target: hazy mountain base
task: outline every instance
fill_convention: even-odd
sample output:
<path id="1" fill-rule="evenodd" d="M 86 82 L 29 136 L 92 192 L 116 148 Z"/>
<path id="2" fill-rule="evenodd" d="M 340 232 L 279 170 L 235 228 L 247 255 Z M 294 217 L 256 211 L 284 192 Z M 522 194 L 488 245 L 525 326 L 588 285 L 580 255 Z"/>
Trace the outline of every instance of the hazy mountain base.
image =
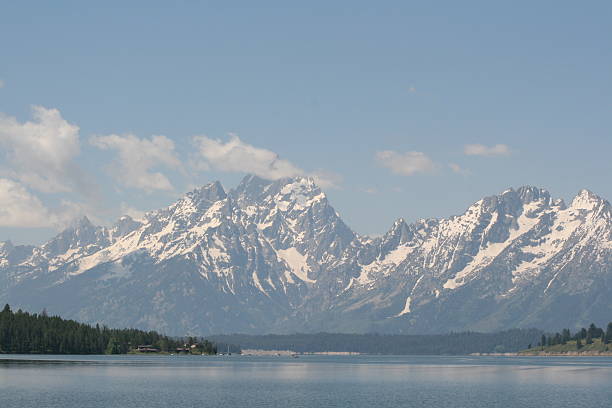
<path id="1" fill-rule="evenodd" d="M 479 333 L 471 332 L 436 335 L 392 335 L 370 334 L 345 334 L 331 333 L 276 335 L 216 335 L 207 337 L 214 342 L 240 344 L 242 349 L 268 350 L 288 350 L 300 353 L 320 353 L 325 352 L 348 353 L 397 355 L 465 355 L 473 353 L 510 352 L 516 352 L 525 348 L 530 344 L 534 344 L 539 339 L 543 332 L 536 329 L 516 329 L 495 333 Z"/>

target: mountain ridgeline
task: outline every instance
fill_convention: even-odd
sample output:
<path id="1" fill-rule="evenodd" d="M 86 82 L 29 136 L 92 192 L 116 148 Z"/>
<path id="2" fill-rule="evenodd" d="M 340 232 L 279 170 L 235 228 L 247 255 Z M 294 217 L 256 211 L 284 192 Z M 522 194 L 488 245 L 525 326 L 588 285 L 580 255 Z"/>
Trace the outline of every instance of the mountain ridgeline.
<path id="1" fill-rule="evenodd" d="M 470 330 L 484 332 L 534 327 L 552 331 L 608 322 L 612 314 L 612 208 L 609 202 L 584 189 L 568 204 L 552 198 L 546 190 L 527 186 L 478 200 L 462 214 L 445 219 L 423 219 L 410 224 L 399 218 L 385 235 L 375 238 L 357 235 L 342 220 L 312 179 L 298 177 L 270 181 L 248 175 L 235 189 L 227 191 L 217 182 L 193 190 L 168 207 L 147 213 L 141 221 L 124 216 L 112 227 L 97 227 L 85 218 L 41 246 L 15 246 L 8 242 L 0 243 L 0 302 L 31 310 L 47 309 L 56 314 L 86 322 L 100 322 L 113 327 L 135 327 L 178 335 L 206 335 L 220 333 L 368 332 L 419 334 Z"/>

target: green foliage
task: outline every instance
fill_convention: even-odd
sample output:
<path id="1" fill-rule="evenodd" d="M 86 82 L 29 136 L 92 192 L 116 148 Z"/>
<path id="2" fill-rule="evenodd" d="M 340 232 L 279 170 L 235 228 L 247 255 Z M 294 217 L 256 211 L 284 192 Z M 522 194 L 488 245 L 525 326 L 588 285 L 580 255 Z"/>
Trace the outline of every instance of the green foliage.
<path id="1" fill-rule="evenodd" d="M 565 344 L 569 341 L 571 340 L 571 333 L 569 329 L 563 329 L 561 335 L 561 344 Z"/>
<path id="2" fill-rule="evenodd" d="M 198 342 L 197 339 L 194 339 L 192 344 L 196 344 L 195 350 L 196 352 L 206 354 L 216 354 L 217 352 L 217 346 L 213 343 L 205 339 Z M 189 339 L 192 340 L 192 338 Z"/>
<path id="3" fill-rule="evenodd" d="M 154 331 L 145 331 L 134 329 L 111 329 L 97 325 L 95 327 L 71 320 L 64 320 L 57 316 L 48 316 L 45 310 L 42 314 L 31 314 L 20 310 L 14 313 L 7 304 L 0 314 L 0 353 L 40 354 L 124 354 L 140 345 L 149 345 L 160 350 L 172 352 L 178 347 L 183 347 L 187 344 L 190 349 L 201 353 L 216 354 L 216 344 L 207 341 L 191 338 L 189 343 L 184 339 L 164 336 Z M 191 347 L 197 341 L 197 347 Z"/>
<path id="4" fill-rule="evenodd" d="M 122 354 L 121 345 L 116 337 L 111 337 L 109 340 L 108 344 L 105 351 L 106 354 Z"/>
<path id="5" fill-rule="evenodd" d="M 579 350 L 582 352 L 607 352 L 611 350 L 608 345 L 612 339 L 612 322 L 610 322 L 607 327 L 606 331 L 592 323 L 588 328 L 582 328 L 572 335 L 570 329 L 563 329 L 561 333 L 549 334 L 550 335 L 543 334 L 537 350 L 530 347 L 526 351 L 536 352 L 541 351 L 553 353 L 565 353 L 570 351 Z"/>

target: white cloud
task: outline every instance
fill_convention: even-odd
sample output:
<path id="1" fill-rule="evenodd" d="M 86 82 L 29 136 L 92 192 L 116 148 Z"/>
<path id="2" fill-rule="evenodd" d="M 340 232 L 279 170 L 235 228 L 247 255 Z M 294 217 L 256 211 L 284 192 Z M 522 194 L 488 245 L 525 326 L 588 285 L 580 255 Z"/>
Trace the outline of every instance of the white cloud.
<path id="1" fill-rule="evenodd" d="M 511 152 L 510 148 L 504 144 L 497 144 L 493 146 L 489 147 L 481 144 L 469 144 L 464 146 L 464 154 L 468 155 L 483 156 L 500 156 L 509 155 Z"/>
<path id="2" fill-rule="evenodd" d="M 339 188 L 343 181 L 343 177 L 339 174 L 333 172 L 322 170 L 317 170 L 306 175 L 309 177 L 311 177 L 318 186 L 324 189 L 334 189 Z"/>
<path id="3" fill-rule="evenodd" d="M 0 80 L 0 88 L 3 88 L 5 84 L 3 80 Z"/>
<path id="4" fill-rule="evenodd" d="M 209 138 L 205 136 L 195 136 L 194 141 L 199 151 L 200 157 L 204 159 L 206 164 L 217 170 L 229 172 L 240 172 L 251 173 L 263 178 L 274 180 L 285 177 L 291 177 L 302 175 L 303 171 L 287 160 L 279 158 L 278 154 L 269 150 L 255 147 L 243 142 L 237 135 L 231 135 L 230 140 L 226 142 Z"/>
<path id="5" fill-rule="evenodd" d="M 382 151 L 376 153 L 376 159 L 380 165 L 389 169 L 396 174 L 410 176 L 420 172 L 424 173 L 433 171 L 435 168 L 435 164 L 425 153 L 412 151 L 404 153 L 400 153 L 390 150 Z"/>
<path id="6" fill-rule="evenodd" d="M 0 113 L 0 144 L 5 147 L 5 153 L 11 166 L 9 173 L 12 177 L 37 190 L 48 193 L 78 191 L 85 192 L 90 189 L 80 170 L 73 160 L 79 153 L 79 127 L 64 120 L 57 109 L 49 109 L 39 106 L 33 106 L 33 120 L 23 123 L 18 122 L 17 119 Z"/>
<path id="7" fill-rule="evenodd" d="M 137 220 L 144 220 L 146 212 L 141 210 L 139 210 L 131 206 L 124 202 L 122 202 L 120 207 L 121 213 L 121 214 L 130 216 L 132 219 Z"/>
<path id="8" fill-rule="evenodd" d="M 159 135 L 153 136 L 149 139 L 139 138 L 131 134 L 121 135 L 111 134 L 113 135 L 91 137 L 90 143 L 96 147 L 105 150 L 118 150 L 118 165 L 111 172 L 115 178 L 125 186 L 144 190 L 148 192 L 156 190 L 172 190 L 173 186 L 167 177 L 159 171 L 154 171 L 151 169 L 161 166 L 169 168 L 179 168 L 182 164 L 176 155 L 173 141 L 167 137 Z"/>
<path id="9" fill-rule="evenodd" d="M 455 173 L 460 174 L 466 176 L 472 173 L 468 170 L 463 168 L 459 165 L 455 163 L 449 163 L 448 165 L 451 170 Z"/>
<path id="10" fill-rule="evenodd" d="M 278 154 L 270 150 L 253 146 L 242 141 L 237 135 L 231 134 L 230 139 L 226 142 L 216 139 L 212 139 L 205 136 L 195 136 L 193 140 L 198 150 L 198 159 L 194 166 L 200 170 L 207 170 L 211 169 L 228 172 L 250 173 L 266 179 L 273 180 L 287 177 L 306 176 L 312 177 L 321 188 L 330 188 L 337 187 L 342 181 L 341 175 L 319 169 L 309 174 L 286 159 L 281 159 Z"/>
<path id="11" fill-rule="evenodd" d="M 57 229 L 63 229 L 73 222 L 86 216 L 95 224 L 99 224 L 103 222 L 103 218 L 98 217 L 99 207 L 94 207 L 88 204 L 66 200 L 62 200 L 60 207 L 50 209 L 54 217 L 54 223 Z"/>
<path id="12" fill-rule="evenodd" d="M 62 200 L 59 206 L 51 208 L 46 207 L 39 198 L 33 194 L 22 184 L 17 181 L 0 177 L 0 227 L 41 228 L 53 228 L 57 230 L 61 230 L 77 219 L 82 217 L 87 213 L 91 213 L 92 209 L 81 203 Z M 94 216 L 92 221 L 99 222 L 101 220 Z"/>
<path id="13" fill-rule="evenodd" d="M 22 227 L 27 228 L 46 227 L 50 227 L 54 225 L 54 218 L 49 211 L 38 198 L 26 190 L 24 186 L 17 182 L 4 178 L 0 178 L 0 226 L 5 227 Z"/>

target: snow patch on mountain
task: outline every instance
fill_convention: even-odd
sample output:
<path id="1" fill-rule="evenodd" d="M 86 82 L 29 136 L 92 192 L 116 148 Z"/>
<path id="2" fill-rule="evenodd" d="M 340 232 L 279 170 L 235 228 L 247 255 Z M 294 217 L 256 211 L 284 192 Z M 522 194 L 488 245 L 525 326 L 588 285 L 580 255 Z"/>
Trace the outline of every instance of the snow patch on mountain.
<path id="1" fill-rule="evenodd" d="M 289 267 L 292 273 L 296 276 L 301 280 L 308 283 L 316 283 L 316 280 L 311 279 L 307 276 L 310 269 L 307 262 L 307 256 L 300 253 L 297 249 L 292 247 L 287 249 L 280 249 L 276 251 L 278 255 Z"/>
<path id="2" fill-rule="evenodd" d="M 380 259 L 374 261 L 366 265 L 361 266 L 361 271 L 359 276 L 356 280 L 359 284 L 363 286 L 367 285 L 376 279 L 376 275 L 380 274 L 384 275 L 392 272 L 396 266 L 406 259 L 415 248 L 407 245 L 403 245 L 394 249 Z"/>
<path id="3" fill-rule="evenodd" d="M 404 315 L 410 313 L 410 308 L 412 300 L 412 297 L 410 296 L 408 297 L 407 297 L 404 308 L 396 315 L 395 316 L 395 317 L 399 317 Z"/>
<path id="4" fill-rule="evenodd" d="M 481 245 L 480 249 L 476 255 L 468 265 L 460 271 L 452 278 L 446 281 L 443 286 L 446 289 L 455 289 L 461 286 L 466 282 L 466 278 L 470 276 L 475 270 L 484 268 L 494 260 L 518 238 L 530 231 L 539 222 L 539 218 L 532 215 L 532 212 L 541 207 L 542 202 L 535 202 L 524 206 L 523 211 L 517 221 L 517 227 L 510 229 L 509 237 L 504 242 L 490 242 L 483 246 Z M 499 213 L 494 213 L 489 224 L 485 230 L 483 236 L 493 227 L 498 220 Z M 515 276 L 520 274 L 523 271 L 518 268 L 514 272 Z"/>

